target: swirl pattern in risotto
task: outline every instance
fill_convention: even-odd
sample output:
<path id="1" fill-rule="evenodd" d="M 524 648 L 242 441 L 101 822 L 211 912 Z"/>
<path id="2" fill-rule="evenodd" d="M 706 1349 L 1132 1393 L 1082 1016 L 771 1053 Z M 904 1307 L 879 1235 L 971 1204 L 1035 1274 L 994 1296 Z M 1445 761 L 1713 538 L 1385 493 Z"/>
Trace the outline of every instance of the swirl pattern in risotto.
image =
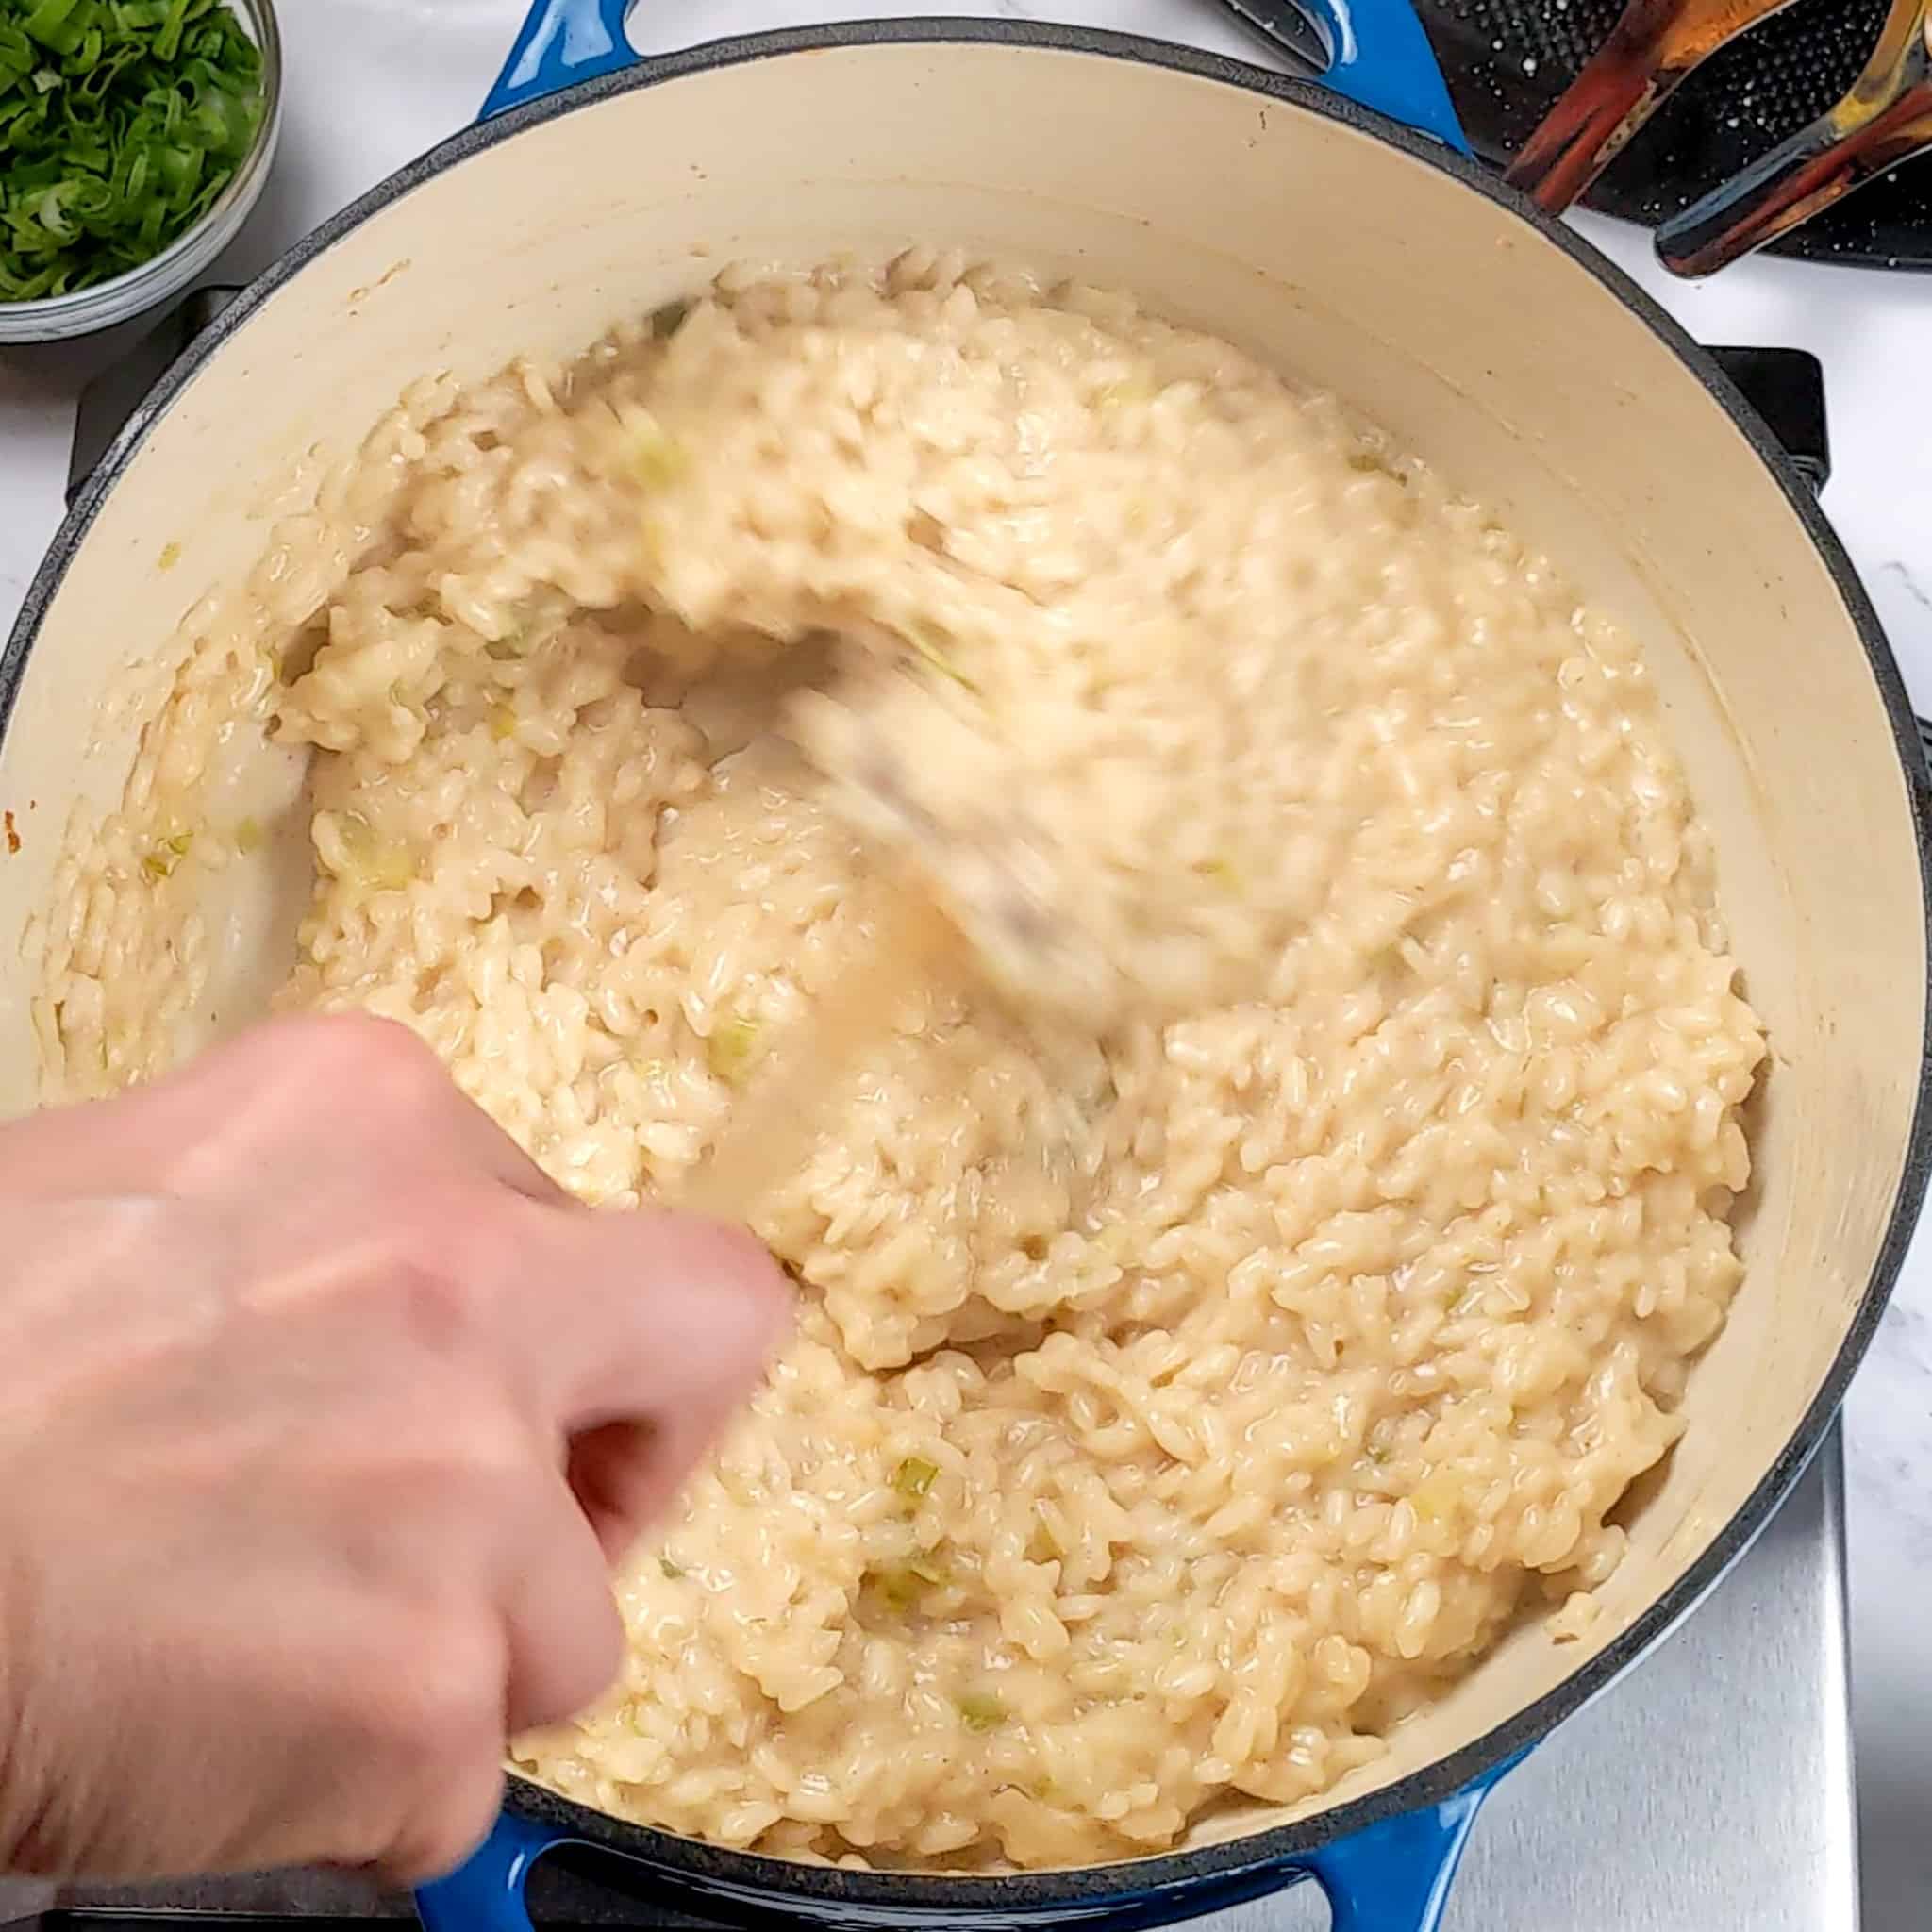
<path id="1" fill-rule="evenodd" d="M 1633 644 L 1476 508 L 1319 395 L 1123 299 L 920 255 L 875 274 L 733 277 L 561 370 L 521 365 L 475 393 L 424 385 L 206 633 L 120 814 L 70 873 L 47 1004 L 65 1062 L 127 1078 L 158 1065 L 205 954 L 191 875 L 227 861 L 191 740 L 251 707 L 311 759 L 313 893 L 286 1004 L 393 1015 L 554 1174 L 591 1203 L 674 1202 L 753 1074 L 808 1041 L 824 990 L 863 961 L 884 893 L 902 890 L 772 734 L 791 697 L 825 677 L 819 631 L 871 624 L 913 641 L 937 702 L 998 742 L 1118 941 L 1191 1006 L 1129 1012 L 1096 1040 L 991 994 L 967 961 L 882 1014 L 807 1161 L 746 1211 L 803 1284 L 800 1332 L 749 1414 L 620 1584 L 631 1645 L 624 1682 L 582 1722 L 514 1746 L 525 1772 L 602 1809 L 738 1846 L 902 1865 L 1081 1864 L 1163 1847 L 1216 1804 L 1312 1800 L 1540 1601 L 1578 1621 L 1624 1545 L 1607 1513 L 1674 1441 L 1687 1367 L 1721 1326 L 1740 1275 L 1725 1215 L 1749 1169 L 1738 1115 L 1764 1047 L 1715 923 L 1710 860 Z M 280 676 L 246 679 L 250 635 L 275 646 Z M 167 971 L 138 969 L 172 919 Z"/>

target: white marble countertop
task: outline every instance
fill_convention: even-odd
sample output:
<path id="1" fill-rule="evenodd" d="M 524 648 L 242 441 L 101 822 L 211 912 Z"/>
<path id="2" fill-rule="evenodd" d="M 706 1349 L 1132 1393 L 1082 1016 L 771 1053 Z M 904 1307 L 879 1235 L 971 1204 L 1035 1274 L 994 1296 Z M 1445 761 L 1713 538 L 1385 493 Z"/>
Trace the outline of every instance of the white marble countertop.
<path id="1" fill-rule="evenodd" d="M 1932 1591 L 1932 1237 L 1922 1228 L 1890 1313 L 1850 1398 L 1848 1434 L 1854 1678 L 1867 1932 L 1920 1932 L 1932 1922 L 1932 1637 L 1924 1607 Z M 1824 362 L 1836 470 L 1824 501 L 1879 608 L 1922 713 L 1932 714 L 1932 436 L 1924 435 L 1915 385 L 1932 343 L 1932 279 L 1755 260 L 1696 289 L 1674 282 L 1653 264 L 1646 237 L 1594 219 L 1582 225 L 1595 241 L 1704 341 L 1806 346 Z M 224 268 L 225 279 L 255 272 L 300 233 L 473 115 L 525 12 L 525 0 L 283 0 L 290 79 L 284 147 L 267 194 Z M 75 394 L 114 349 L 112 339 L 51 350 L 0 352 L 0 629 L 8 624 L 58 516 Z M 1255 44 L 1203 0 L 956 0 L 951 11 L 1085 21 L 1255 58 Z M 726 34 L 835 16 L 937 11 L 941 7 L 880 0 L 841 8 L 824 0 L 654 0 L 632 30 L 641 52 L 667 49 Z"/>

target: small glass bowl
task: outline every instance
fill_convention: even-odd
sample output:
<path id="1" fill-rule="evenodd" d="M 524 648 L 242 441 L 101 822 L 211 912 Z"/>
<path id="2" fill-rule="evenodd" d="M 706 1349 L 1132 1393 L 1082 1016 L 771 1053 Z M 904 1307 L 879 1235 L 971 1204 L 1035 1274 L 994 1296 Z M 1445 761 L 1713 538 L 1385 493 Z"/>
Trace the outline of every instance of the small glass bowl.
<path id="1" fill-rule="evenodd" d="M 161 307 L 203 274 L 237 234 L 265 186 L 280 132 L 282 101 L 282 45 L 274 0 L 230 0 L 233 9 L 261 52 L 262 115 L 253 144 L 222 194 L 194 225 L 151 259 L 106 282 L 59 296 L 22 302 L 0 301 L 0 345 L 46 342 L 81 337 L 133 319 Z"/>

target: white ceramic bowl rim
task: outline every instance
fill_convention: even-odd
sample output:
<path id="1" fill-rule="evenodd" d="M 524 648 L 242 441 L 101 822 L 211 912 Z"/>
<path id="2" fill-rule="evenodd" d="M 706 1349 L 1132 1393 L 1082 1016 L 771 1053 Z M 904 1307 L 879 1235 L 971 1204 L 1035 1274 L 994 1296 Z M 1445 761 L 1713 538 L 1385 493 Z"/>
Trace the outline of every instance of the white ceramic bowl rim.
<path id="1" fill-rule="evenodd" d="M 1553 1689 L 1475 1740 L 1389 1785 L 1303 1819 L 1224 1842 L 1110 1865 L 987 1877 L 953 1877 L 812 1866 L 721 1848 L 622 1822 L 512 1778 L 510 1807 L 570 1839 L 641 1859 L 667 1882 L 753 1911 L 789 1897 L 805 1912 L 854 1907 L 883 1924 L 1033 1923 L 1106 1915 L 1110 1925 L 1152 1924 L 1258 1895 L 1315 1850 L 1395 1815 L 1441 1805 L 1488 1783 L 1667 1636 L 1741 1557 L 1823 1443 L 1885 1309 L 1932 1176 L 1932 1005 L 1928 1005 L 1917 1100 L 1897 1193 L 1870 1277 L 1827 1375 L 1784 1447 L 1707 1549 L 1617 1638 Z M 576 83 L 460 131 L 378 185 L 289 250 L 194 340 L 134 411 L 75 501 L 29 590 L 0 659 L 1 738 L 43 617 L 116 479 L 178 395 L 255 311 L 336 242 L 425 181 L 525 131 L 615 96 L 707 71 L 807 53 L 876 44 L 993 43 L 1123 59 L 1231 86 L 1352 126 L 1440 171 L 1529 225 L 1635 313 L 1685 364 L 1776 479 L 1795 521 L 1826 567 L 1862 645 L 1888 717 L 1911 808 L 1928 952 L 1932 954 L 1932 780 L 1909 701 L 1875 612 L 1850 561 L 1797 466 L 1718 363 L 1635 283 L 1580 237 L 1462 156 L 1310 83 L 1213 54 L 1107 30 L 1005 21 L 930 17 L 844 23 L 717 41 Z"/>

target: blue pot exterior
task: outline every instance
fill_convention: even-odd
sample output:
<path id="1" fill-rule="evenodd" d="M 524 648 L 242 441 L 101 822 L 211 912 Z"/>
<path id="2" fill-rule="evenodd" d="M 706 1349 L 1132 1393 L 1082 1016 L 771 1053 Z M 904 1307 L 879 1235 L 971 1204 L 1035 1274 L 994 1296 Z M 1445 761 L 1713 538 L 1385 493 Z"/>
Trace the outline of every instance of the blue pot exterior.
<path id="1" fill-rule="evenodd" d="M 1517 1760 L 1512 1757 L 1442 1802 L 1388 1815 L 1342 1838 L 1204 1874 L 1194 1853 L 1082 1872 L 958 1880 L 854 1872 L 753 1857 L 603 1820 L 519 1780 L 489 1841 L 454 1874 L 418 1893 L 425 1932 L 533 1932 L 524 1892 L 537 1859 L 568 1847 L 612 1850 L 624 1860 L 622 1884 L 649 1903 L 746 1926 L 839 1927 L 843 1932 L 941 1932 L 968 1922 L 979 1932 L 1038 1932 L 1039 1927 L 1081 1925 L 1130 1932 L 1239 1906 L 1308 1878 L 1320 1884 L 1330 1904 L 1334 1932 L 1435 1932 L 1470 1830 L 1488 1790 Z"/>

